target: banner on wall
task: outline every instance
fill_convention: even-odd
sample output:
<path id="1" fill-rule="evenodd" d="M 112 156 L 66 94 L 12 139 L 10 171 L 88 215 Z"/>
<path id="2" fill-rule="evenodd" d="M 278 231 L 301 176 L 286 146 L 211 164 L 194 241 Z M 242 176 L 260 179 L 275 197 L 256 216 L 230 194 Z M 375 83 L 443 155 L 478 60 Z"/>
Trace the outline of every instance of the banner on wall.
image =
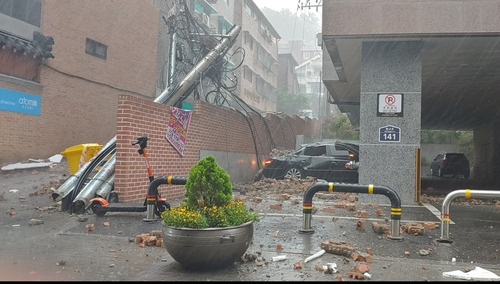
<path id="1" fill-rule="evenodd" d="M 0 88 L 0 110 L 22 113 L 40 116 L 40 107 L 41 103 L 40 96 L 8 89 Z"/>
<path id="2" fill-rule="evenodd" d="M 185 110 L 175 107 L 170 107 L 170 118 L 168 124 L 165 138 L 169 141 L 174 148 L 183 156 L 188 129 L 190 121 L 192 114 L 192 110 Z"/>

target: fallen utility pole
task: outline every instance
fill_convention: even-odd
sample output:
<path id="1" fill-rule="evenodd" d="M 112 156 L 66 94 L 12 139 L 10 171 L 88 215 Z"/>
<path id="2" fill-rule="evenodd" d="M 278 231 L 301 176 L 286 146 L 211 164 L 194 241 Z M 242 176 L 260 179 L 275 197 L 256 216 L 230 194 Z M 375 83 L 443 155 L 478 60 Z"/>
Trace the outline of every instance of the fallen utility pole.
<path id="1" fill-rule="evenodd" d="M 234 25 L 228 32 L 226 36 L 201 60 L 196 64 L 184 78 L 184 79 L 177 84 L 168 86 L 154 101 L 154 102 L 166 105 L 179 107 L 184 99 L 185 100 L 200 83 L 200 79 L 217 59 L 224 56 L 234 44 L 236 38 L 242 29 L 239 25 Z M 96 166 L 94 164 L 91 169 L 86 169 L 93 163 L 88 162 L 77 172 L 79 176 L 69 179 L 58 188 L 52 196 L 55 201 L 59 196 L 63 196 L 62 205 L 62 212 L 67 210 L 71 213 L 83 214 L 87 205 L 83 206 L 78 206 L 79 212 L 74 212 L 75 208 L 73 204 L 80 191 L 85 189 L 77 188 L 77 185 L 81 185 Z M 89 182 L 92 186 L 94 192 L 86 192 L 86 195 L 95 195 L 95 191 L 99 189 L 99 184 L 103 184 L 104 181 L 113 182 L 108 179 L 114 172 L 115 159 L 109 159 L 106 163 L 106 167 L 109 174 L 105 176 L 99 176 L 99 180 Z M 115 154 L 114 151 L 116 147 L 116 143 L 111 143 L 111 141 L 116 141 L 116 136 L 99 151 L 97 155 L 101 153 L 111 153 L 113 158 Z"/>

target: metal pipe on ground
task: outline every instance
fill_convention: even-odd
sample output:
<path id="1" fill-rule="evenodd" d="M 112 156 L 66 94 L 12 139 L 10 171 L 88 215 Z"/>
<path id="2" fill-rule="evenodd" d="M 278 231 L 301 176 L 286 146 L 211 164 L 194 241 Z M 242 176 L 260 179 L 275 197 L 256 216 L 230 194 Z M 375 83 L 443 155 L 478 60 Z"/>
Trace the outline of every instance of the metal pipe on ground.
<path id="1" fill-rule="evenodd" d="M 110 194 L 113 189 L 114 185 L 114 173 L 108 177 L 104 183 L 104 185 L 97 190 L 96 193 L 97 196 L 106 199 L 108 199 L 109 194 Z"/>
<path id="2" fill-rule="evenodd" d="M 73 201 L 74 205 L 74 213 L 81 214 L 85 213 L 89 200 L 95 196 L 96 191 L 100 189 L 100 188 L 110 176 L 114 174 L 115 156 L 114 154 L 103 167 L 99 171 L 93 178 L 80 192 Z"/>
<path id="3" fill-rule="evenodd" d="M 52 195 L 53 200 L 56 201 L 60 198 L 58 197 L 64 198 L 73 190 L 75 186 L 81 178 L 87 178 L 83 176 L 86 171 L 88 166 L 100 155 L 108 151 L 110 146 L 114 146 L 115 141 L 116 143 L 116 137 L 114 137 L 104 146 L 100 150 L 92 159 L 79 168 L 79 170 L 69 178 L 60 186 L 58 188 Z"/>
<path id="4" fill-rule="evenodd" d="M 381 194 L 387 196 L 391 202 L 391 224 L 390 228 L 391 234 L 388 238 L 393 239 L 401 239 L 400 232 L 401 208 L 401 200 L 396 192 L 391 188 L 383 186 L 365 185 L 340 183 L 324 182 L 317 182 L 304 192 L 303 207 L 303 226 L 300 232 L 310 233 L 314 232 L 311 225 L 312 213 L 312 199 L 315 193 L 322 191 L 335 192 L 333 191 L 340 192 L 364 193 L 373 194 Z"/>

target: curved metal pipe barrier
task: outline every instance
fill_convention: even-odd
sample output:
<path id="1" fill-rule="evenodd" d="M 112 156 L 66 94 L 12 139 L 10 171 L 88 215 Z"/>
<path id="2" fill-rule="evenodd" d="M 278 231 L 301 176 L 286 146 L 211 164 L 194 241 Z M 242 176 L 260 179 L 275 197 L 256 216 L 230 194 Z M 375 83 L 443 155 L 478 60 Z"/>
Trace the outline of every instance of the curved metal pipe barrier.
<path id="1" fill-rule="evenodd" d="M 365 193 L 372 194 L 380 194 L 385 195 L 391 200 L 391 223 L 390 230 L 392 235 L 387 238 L 394 239 L 401 239 L 400 234 L 401 206 L 401 201 L 397 193 L 392 188 L 381 186 L 352 184 L 324 182 L 318 182 L 313 185 L 304 193 L 303 206 L 303 224 L 301 232 L 315 232 L 311 227 L 312 211 L 312 199 L 315 193 L 322 191 L 334 192 L 334 191 L 341 192 Z"/>
<path id="2" fill-rule="evenodd" d="M 476 190 L 465 189 L 461 190 L 457 190 L 453 191 L 446 196 L 444 200 L 442 205 L 441 220 L 441 236 L 438 242 L 445 242 L 450 243 L 452 242 L 449 236 L 450 214 L 449 208 L 452 201 L 456 198 L 461 197 L 465 197 L 466 199 L 475 198 L 496 198 L 500 197 L 500 191 L 482 190 Z"/>
<path id="3" fill-rule="evenodd" d="M 172 176 L 164 176 L 162 177 L 156 177 L 149 185 L 146 199 L 147 204 L 146 213 L 146 220 L 154 220 L 154 209 L 155 203 L 157 199 L 158 187 L 163 184 L 180 185 L 185 185 L 188 177 Z"/>

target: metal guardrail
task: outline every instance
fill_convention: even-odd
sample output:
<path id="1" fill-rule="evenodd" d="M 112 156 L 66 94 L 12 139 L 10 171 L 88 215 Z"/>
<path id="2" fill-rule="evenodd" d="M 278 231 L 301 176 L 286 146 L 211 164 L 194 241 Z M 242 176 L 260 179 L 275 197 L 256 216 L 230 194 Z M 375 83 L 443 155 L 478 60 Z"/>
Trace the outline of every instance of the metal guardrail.
<path id="1" fill-rule="evenodd" d="M 391 200 L 391 222 L 390 227 L 391 235 L 387 238 L 394 239 L 401 239 L 400 232 L 401 208 L 401 200 L 396 192 L 391 188 L 383 186 L 366 185 L 325 182 L 318 182 L 313 185 L 304 193 L 303 204 L 303 222 L 301 232 L 315 232 L 311 227 L 312 211 L 312 199 L 315 193 L 322 191 L 334 192 L 334 191 L 341 192 L 365 193 L 372 194 L 380 194 L 385 195 Z"/>
<path id="2" fill-rule="evenodd" d="M 156 177 L 149 185 L 146 200 L 147 205 L 146 214 L 146 220 L 154 220 L 154 208 L 156 199 L 156 195 L 158 191 L 157 187 L 163 184 L 180 185 L 185 185 L 187 181 L 187 177 L 173 176 L 163 176 L 161 177 Z"/>
<path id="3" fill-rule="evenodd" d="M 441 216 L 441 236 L 438 242 L 445 242 L 450 243 L 452 242 L 449 236 L 450 214 L 450 206 L 452 201 L 457 198 L 461 197 L 465 197 L 466 199 L 475 198 L 491 198 L 500 197 L 500 191 L 478 190 L 463 189 L 459 190 L 456 190 L 449 193 L 445 198 L 442 205 Z"/>

